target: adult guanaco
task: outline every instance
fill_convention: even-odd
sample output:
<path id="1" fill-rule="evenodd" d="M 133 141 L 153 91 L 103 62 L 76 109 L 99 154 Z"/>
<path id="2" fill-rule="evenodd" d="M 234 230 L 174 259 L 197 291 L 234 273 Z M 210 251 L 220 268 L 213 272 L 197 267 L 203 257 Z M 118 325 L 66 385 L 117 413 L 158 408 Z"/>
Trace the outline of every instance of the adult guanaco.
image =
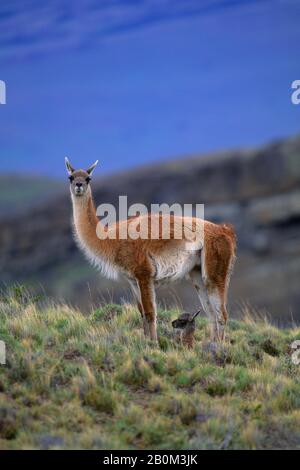
<path id="1" fill-rule="evenodd" d="M 168 217 L 170 231 L 168 239 L 164 237 L 162 228 L 167 216 L 160 214 L 140 215 L 134 218 L 116 222 L 112 228 L 103 227 L 97 215 L 92 195 L 91 178 L 98 161 L 86 170 L 75 170 L 66 157 L 66 166 L 69 177 L 74 220 L 75 236 L 79 246 L 91 262 L 99 268 L 106 277 L 116 279 L 122 274 L 129 282 L 143 320 L 144 334 L 153 341 L 157 340 L 155 287 L 161 283 L 186 278 L 190 280 L 195 287 L 204 310 L 210 319 L 212 327 L 212 341 L 220 341 L 224 339 L 225 326 L 228 318 L 226 305 L 229 282 L 235 256 L 236 238 L 232 225 L 218 225 L 205 220 L 177 216 Z M 130 223 L 144 225 L 146 221 L 148 225 L 148 238 L 124 237 L 124 231 L 130 233 Z M 183 225 L 189 225 L 196 241 L 190 250 L 191 238 L 180 230 Z M 151 236 L 153 227 L 159 226 L 159 234 L 154 240 Z M 116 236 L 98 237 L 100 233 L 111 232 Z"/>

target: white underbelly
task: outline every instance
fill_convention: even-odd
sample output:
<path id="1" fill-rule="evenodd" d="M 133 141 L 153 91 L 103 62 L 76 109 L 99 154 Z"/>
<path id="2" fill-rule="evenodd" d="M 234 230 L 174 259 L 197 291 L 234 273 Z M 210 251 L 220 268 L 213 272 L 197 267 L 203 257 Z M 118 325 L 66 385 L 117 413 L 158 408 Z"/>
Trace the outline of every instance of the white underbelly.
<path id="1" fill-rule="evenodd" d="M 174 252 L 171 252 L 166 255 L 159 257 L 155 257 L 154 264 L 156 269 L 155 280 L 158 281 L 173 281 L 183 279 L 196 265 L 200 265 L 200 255 L 199 251 L 174 250 Z"/>

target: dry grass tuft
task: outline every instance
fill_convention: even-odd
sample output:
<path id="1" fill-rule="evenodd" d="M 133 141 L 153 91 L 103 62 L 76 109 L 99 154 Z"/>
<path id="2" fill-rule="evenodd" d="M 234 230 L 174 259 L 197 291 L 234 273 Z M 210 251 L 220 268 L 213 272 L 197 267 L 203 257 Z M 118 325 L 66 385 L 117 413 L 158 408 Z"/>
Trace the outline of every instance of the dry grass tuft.
<path id="1" fill-rule="evenodd" d="M 195 350 L 187 350 L 174 340 L 171 322 L 179 313 L 175 311 L 160 311 L 159 316 L 160 348 L 144 340 L 139 314 L 134 306 L 105 305 L 86 316 L 68 306 L 52 304 L 33 299 L 21 289 L 0 298 L 0 339 L 7 343 L 7 364 L 0 367 L 0 449 L 84 448 L 99 449 L 237 449 L 300 448 L 300 367 L 292 364 L 290 345 L 294 339 L 300 339 L 300 329 L 279 330 L 269 324 L 265 318 L 252 320 L 249 310 L 243 321 L 230 320 L 226 344 L 213 350 L 208 343 L 208 324 L 202 317 L 197 322 Z"/>

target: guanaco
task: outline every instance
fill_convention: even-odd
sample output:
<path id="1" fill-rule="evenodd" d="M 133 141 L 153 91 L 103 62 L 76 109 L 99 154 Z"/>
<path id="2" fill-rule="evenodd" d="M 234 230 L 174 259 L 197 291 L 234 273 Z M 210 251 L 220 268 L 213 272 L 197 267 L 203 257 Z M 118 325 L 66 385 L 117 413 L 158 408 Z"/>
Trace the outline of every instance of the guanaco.
<path id="1" fill-rule="evenodd" d="M 195 321 L 196 317 L 200 314 L 200 310 L 195 313 L 182 313 L 177 319 L 172 321 L 172 325 L 175 331 L 179 332 L 179 338 L 181 343 L 189 348 L 193 348 L 195 341 L 195 332 L 196 326 Z"/>
<path id="2" fill-rule="evenodd" d="M 212 341 L 220 341 L 224 339 L 225 328 L 228 317 L 226 306 L 229 282 L 235 256 L 236 238 L 234 228 L 227 224 L 220 225 L 204 220 L 174 216 L 170 218 L 170 236 L 166 239 L 159 228 L 158 238 L 132 238 L 128 236 L 125 240 L 120 234 L 130 230 L 130 223 L 141 224 L 148 223 L 150 233 L 152 233 L 152 228 L 163 224 L 166 216 L 162 214 L 139 215 L 135 218 L 119 221 L 109 228 L 103 226 L 97 215 L 92 195 L 91 182 L 92 175 L 97 165 L 98 161 L 86 170 L 75 170 L 67 157 L 65 161 L 70 183 L 70 189 L 73 208 L 74 229 L 76 241 L 87 257 L 107 278 L 117 279 L 121 274 L 127 279 L 137 303 L 138 308 L 142 317 L 145 336 L 157 342 L 157 313 L 155 287 L 163 283 L 185 278 L 189 279 L 195 287 L 204 310 L 210 319 L 212 327 Z M 178 237 L 179 230 L 184 224 L 193 222 L 191 232 L 196 236 L 201 229 L 204 234 L 196 242 L 193 249 L 187 249 L 187 235 Z M 99 237 L 99 233 L 111 232 L 115 232 L 115 237 Z"/>

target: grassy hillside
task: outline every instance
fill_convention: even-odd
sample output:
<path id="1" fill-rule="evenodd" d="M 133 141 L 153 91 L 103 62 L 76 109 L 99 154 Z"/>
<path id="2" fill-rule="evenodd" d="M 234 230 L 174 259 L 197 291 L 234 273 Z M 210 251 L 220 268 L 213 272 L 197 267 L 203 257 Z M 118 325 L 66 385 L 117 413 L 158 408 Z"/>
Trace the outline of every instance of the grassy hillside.
<path id="1" fill-rule="evenodd" d="M 269 311 L 279 324 L 289 327 L 293 317 L 300 325 L 299 292 L 300 264 L 300 134 L 253 150 L 235 150 L 207 155 L 197 155 L 172 161 L 158 162 L 154 166 L 140 167 L 109 175 L 100 170 L 95 175 L 92 185 L 95 204 L 108 203 L 119 207 L 118 195 L 127 195 L 129 206 L 137 202 L 144 204 L 150 209 L 152 204 L 194 204 L 205 203 L 205 219 L 220 223 L 225 222 L 234 224 L 238 238 L 238 256 L 230 287 L 230 309 L 238 317 L 240 303 L 251 302 L 257 309 Z M 1 282 L 7 285 L 22 283 L 33 289 L 43 288 L 48 296 L 74 304 L 85 311 L 90 311 L 92 303 L 102 300 L 118 302 L 128 293 L 128 284 L 101 279 L 79 251 L 73 240 L 71 217 L 72 212 L 67 177 L 62 167 L 63 181 L 52 181 L 23 175 L 18 179 L 13 175 L 0 175 L 0 258 Z M 179 282 L 171 288 L 158 289 L 158 298 L 166 305 L 173 306 L 176 297 L 186 309 L 195 309 L 198 301 L 195 290 L 190 283 Z M 19 209 L 24 204 L 28 204 L 30 199 L 34 207 L 27 212 Z M 2 213 L 3 208 L 14 216 L 8 219 Z"/>
<path id="2" fill-rule="evenodd" d="M 213 353 L 208 343 L 209 333 L 206 319 L 198 319 L 197 345 L 194 351 L 186 350 L 174 341 L 170 321 L 179 313 L 174 311 L 159 311 L 160 348 L 147 343 L 143 337 L 139 315 L 133 306 L 106 305 L 93 311 L 88 317 L 65 305 L 39 305 L 38 299 L 31 299 L 19 288 L 8 296 L 2 296 L 0 307 L 0 338 L 7 343 L 7 366 L 0 366 L 0 449 L 26 448 L 159 449 L 185 449 L 300 448 L 300 367 L 292 364 L 290 356 L 290 343 L 300 337 L 300 328 L 280 331 L 264 321 L 252 321 L 248 315 L 243 321 L 230 320 L 226 345 Z"/>

